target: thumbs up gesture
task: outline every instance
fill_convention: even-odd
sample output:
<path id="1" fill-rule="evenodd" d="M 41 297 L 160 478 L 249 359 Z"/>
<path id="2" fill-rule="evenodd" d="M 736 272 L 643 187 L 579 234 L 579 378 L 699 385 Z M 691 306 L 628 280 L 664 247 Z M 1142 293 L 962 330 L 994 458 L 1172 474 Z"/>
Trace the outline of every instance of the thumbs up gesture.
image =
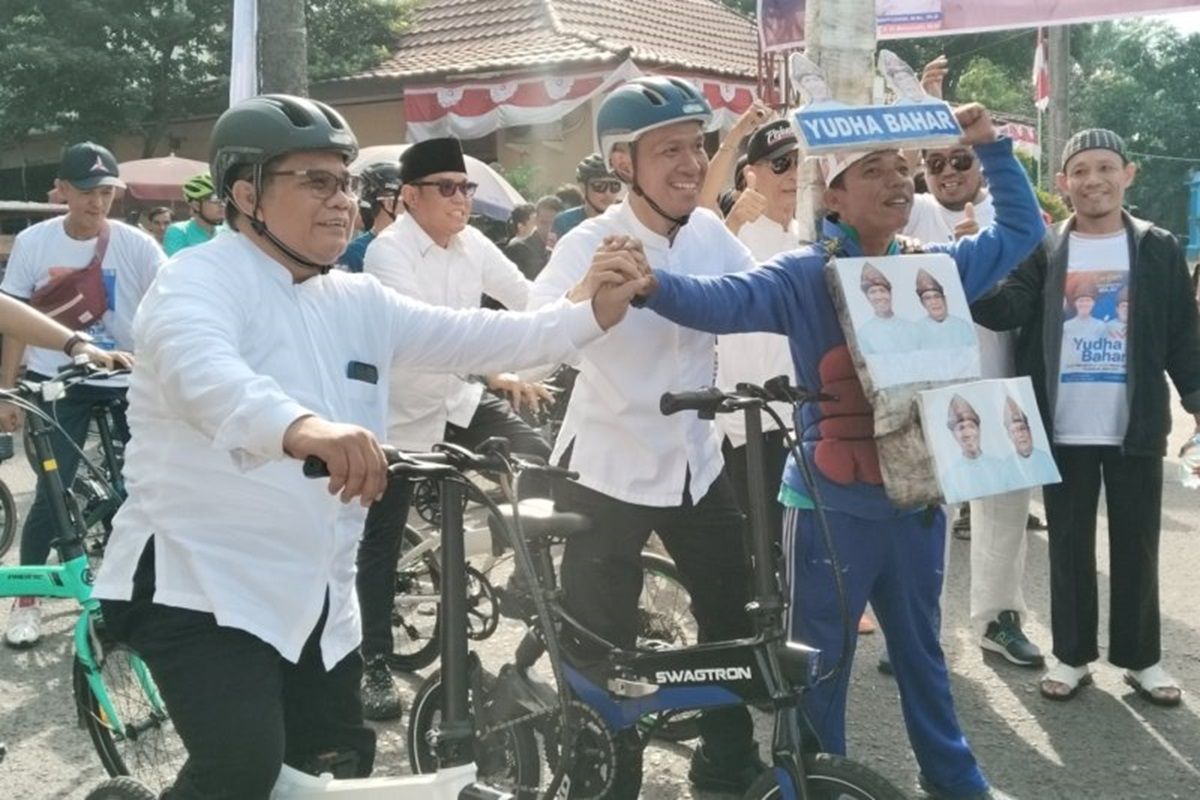
<path id="1" fill-rule="evenodd" d="M 736 234 L 744 224 L 756 220 L 766 211 L 767 203 L 766 197 L 756 190 L 757 176 L 750 168 L 745 171 L 745 187 L 732 208 L 726 220 L 726 226 L 732 233 Z"/>
<path id="2" fill-rule="evenodd" d="M 955 240 L 978 233 L 980 229 L 975 213 L 975 209 L 973 203 L 967 202 L 964 207 L 964 218 L 955 225 L 953 232 Z"/>

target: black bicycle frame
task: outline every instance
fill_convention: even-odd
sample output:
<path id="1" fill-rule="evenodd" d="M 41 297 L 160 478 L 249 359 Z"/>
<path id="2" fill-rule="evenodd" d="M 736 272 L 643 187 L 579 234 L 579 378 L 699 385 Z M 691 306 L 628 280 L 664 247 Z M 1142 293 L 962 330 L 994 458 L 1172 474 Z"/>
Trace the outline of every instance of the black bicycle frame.
<path id="1" fill-rule="evenodd" d="M 439 764 L 442 768 L 468 764 L 474 761 L 474 729 L 469 706 L 468 622 L 466 593 L 467 589 L 463 512 L 466 490 L 460 477 L 450 476 L 441 479 L 439 483 L 442 516 L 440 621 L 441 625 L 442 717 L 436 732 L 436 750 Z"/>
<path id="2" fill-rule="evenodd" d="M 68 510 L 68 492 L 62 480 L 50 441 L 52 426 L 38 414 L 28 413 L 26 419 L 35 453 L 39 480 L 44 480 L 57 533 L 51 544 L 58 551 L 61 564 L 83 555 L 82 538 L 83 531 L 78 529 Z"/>

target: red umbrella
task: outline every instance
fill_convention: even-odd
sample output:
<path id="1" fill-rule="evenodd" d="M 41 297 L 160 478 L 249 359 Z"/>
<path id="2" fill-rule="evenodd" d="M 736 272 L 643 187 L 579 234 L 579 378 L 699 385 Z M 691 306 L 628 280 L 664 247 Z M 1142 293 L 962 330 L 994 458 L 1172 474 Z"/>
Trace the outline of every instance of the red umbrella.
<path id="1" fill-rule="evenodd" d="M 177 157 L 172 154 L 166 157 L 130 161 L 119 164 L 119 177 L 127 184 L 129 195 L 136 199 L 151 201 L 179 201 L 183 200 L 181 188 L 184 182 L 198 174 L 208 172 L 209 166 L 205 162 Z"/>

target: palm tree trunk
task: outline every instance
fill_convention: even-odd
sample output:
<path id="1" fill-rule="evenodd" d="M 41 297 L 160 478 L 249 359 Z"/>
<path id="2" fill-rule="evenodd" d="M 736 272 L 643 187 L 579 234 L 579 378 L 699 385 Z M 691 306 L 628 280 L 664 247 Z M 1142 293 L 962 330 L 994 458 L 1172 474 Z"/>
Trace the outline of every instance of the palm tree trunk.
<path id="1" fill-rule="evenodd" d="M 307 37 L 304 0 L 259 0 L 259 62 L 261 70 L 261 92 L 266 93 L 283 93 L 301 96 L 308 96 L 307 61 Z"/>

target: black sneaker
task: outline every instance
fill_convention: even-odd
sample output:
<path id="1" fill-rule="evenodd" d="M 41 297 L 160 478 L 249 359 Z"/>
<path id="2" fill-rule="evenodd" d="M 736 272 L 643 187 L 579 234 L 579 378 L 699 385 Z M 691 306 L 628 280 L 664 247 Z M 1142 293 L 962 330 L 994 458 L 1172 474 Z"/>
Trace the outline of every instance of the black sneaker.
<path id="1" fill-rule="evenodd" d="M 960 540 L 970 540 L 971 536 L 971 522 L 970 507 L 969 503 L 962 504 L 960 512 L 953 522 L 951 528 L 953 537 Z"/>
<path id="2" fill-rule="evenodd" d="M 1002 611 L 996 620 L 989 623 L 980 643 L 984 650 L 998 653 L 1011 663 L 1026 667 L 1042 667 L 1044 660 L 1041 651 L 1026 638 L 1021 628 L 1019 615 L 1014 611 Z"/>
<path id="3" fill-rule="evenodd" d="M 399 692 L 392 677 L 386 655 L 377 655 L 367 661 L 364 667 L 361 693 L 364 719 L 375 721 L 389 720 L 399 718 L 402 713 L 402 704 Z"/>
<path id="4" fill-rule="evenodd" d="M 740 795 L 746 793 L 758 778 L 768 767 L 759 757 L 756 749 L 746 758 L 729 765 L 715 763 L 709 759 L 705 752 L 705 748 L 701 744 L 692 754 L 688 776 L 689 781 L 699 791 L 722 793 L 732 793 Z"/>
<path id="5" fill-rule="evenodd" d="M 1037 515 L 1030 513 L 1027 518 L 1027 522 L 1026 529 L 1030 531 L 1040 531 L 1047 530 L 1048 527 Z"/>

